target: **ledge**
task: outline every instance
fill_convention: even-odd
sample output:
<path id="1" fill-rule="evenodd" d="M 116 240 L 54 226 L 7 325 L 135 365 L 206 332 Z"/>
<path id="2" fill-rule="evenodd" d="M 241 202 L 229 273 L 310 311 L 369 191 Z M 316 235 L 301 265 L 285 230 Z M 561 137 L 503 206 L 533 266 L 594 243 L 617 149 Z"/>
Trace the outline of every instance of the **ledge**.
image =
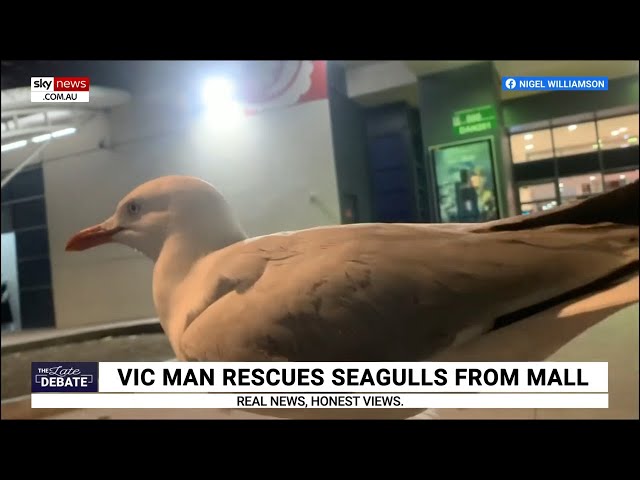
<path id="1" fill-rule="evenodd" d="M 118 336 L 134 334 L 163 333 L 162 328 L 157 318 L 146 319 L 98 325 L 83 328 L 42 330 L 30 332 L 24 331 L 6 334 L 2 336 L 1 355 L 68 343 L 91 340 L 112 336 Z"/>

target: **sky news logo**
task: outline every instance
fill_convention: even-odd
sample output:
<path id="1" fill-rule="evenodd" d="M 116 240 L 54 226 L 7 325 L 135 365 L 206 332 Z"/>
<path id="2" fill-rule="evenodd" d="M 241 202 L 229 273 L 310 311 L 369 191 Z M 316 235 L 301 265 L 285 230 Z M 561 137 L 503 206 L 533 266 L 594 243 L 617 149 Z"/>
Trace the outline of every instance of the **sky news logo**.
<path id="1" fill-rule="evenodd" d="M 32 362 L 32 393 L 45 393 L 98 392 L 98 362 Z"/>
<path id="2" fill-rule="evenodd" d="M 608 77 L 502 77 L 502 90 L 505 91 L 601 91 L 608 91 Z"/>
<path id="3" fill-rule="evenodd" d="M 89 77 L 31 77 L 31 102 L 36 102 L 40 103 L 47 102 L 89 102 L 90 84 Z"/>

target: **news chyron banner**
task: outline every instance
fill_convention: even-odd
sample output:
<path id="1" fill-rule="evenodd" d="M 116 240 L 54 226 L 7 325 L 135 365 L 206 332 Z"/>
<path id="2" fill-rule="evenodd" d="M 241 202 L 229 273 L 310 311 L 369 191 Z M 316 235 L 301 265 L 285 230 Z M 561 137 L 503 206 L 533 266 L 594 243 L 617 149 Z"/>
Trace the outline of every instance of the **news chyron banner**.
<path id="1" fill-rule="evenodd" d="M 90 81 L 89 77 L 31 77 L 31 103 L 37 103 L 60 102 L 78 102 L 85 103 L 90 101 Z"/>
<path id="2" fill-rule="evenodd" d="M 83 363 L 57 362 L 34 362 L 32 366 L 32 408 L 216 408 L 227 409 L 260 408 L 398 408 L 421 409 L 476 408 L 608 408 L 608 364 L 604 362 L 582 362 L 460 363 L 452 362 L 336 363 L 276 362 L 236 363 L 214 362 L 94 362 Z"/>

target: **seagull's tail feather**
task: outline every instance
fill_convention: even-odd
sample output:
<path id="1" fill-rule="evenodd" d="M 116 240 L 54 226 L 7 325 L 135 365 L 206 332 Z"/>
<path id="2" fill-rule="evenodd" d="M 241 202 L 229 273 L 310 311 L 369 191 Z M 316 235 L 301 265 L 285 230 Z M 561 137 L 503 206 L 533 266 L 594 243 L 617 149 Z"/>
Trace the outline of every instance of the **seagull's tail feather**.
<path id="1" fill-rule="evenodd" d="M 630 184 L 574 203 L 559 206 L 552 210 L 498 220 L 480 225 L 476 232 L 508 231 L 531 229 L 554 225 L 569 224 L 588 225 L 602 223 L 610 223 L 624 225 L 639 225 L 639 210 L 640 182 L 637 180 Z"/>
<path id="2" fill-rule="evenodd" d="M 495 328 L 500 328 L 564 302 L 608 288 L 631 275 L 637 275 L 640 267 L 638 239 L 640 182 L 636 181 L 630 184 L 602 194 L 577 202 L 559 207 L 553 210 L 527 216 L 513 217 L 482 225 L 474 231 L 478 233 L 503 232 L 517 235 L 518 231 L 542 229 L 549 226 L 549 239 L 556 238 L 553 232 L 573 232 L 581 239 L 576 248 L 585 249 L 585 263 L 589 261 L 588 250 L 610 252 L 612 261 L 611 268 L 601 276 L 584 282 L 581 286 L 576 281 L 576 287 L 544 301 L 509 314 L 497 319 Z"/>

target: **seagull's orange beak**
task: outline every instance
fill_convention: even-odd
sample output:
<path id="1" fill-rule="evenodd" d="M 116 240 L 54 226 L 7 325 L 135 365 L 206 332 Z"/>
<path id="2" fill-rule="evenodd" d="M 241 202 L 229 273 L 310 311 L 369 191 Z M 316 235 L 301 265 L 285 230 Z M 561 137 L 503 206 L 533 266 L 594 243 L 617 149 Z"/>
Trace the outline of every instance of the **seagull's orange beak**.
<path id="1" fill-rule="evenodd" d="M 124 229 L 121 227 L 107 228 L 102 224 L 94 226 L 84 229 L 72 236 L 67 243 L 65 250 L 68 251 L 80 251 L 92 248 L 96 246 L 108 243 L 113 242 L 113 235 Z"/>

